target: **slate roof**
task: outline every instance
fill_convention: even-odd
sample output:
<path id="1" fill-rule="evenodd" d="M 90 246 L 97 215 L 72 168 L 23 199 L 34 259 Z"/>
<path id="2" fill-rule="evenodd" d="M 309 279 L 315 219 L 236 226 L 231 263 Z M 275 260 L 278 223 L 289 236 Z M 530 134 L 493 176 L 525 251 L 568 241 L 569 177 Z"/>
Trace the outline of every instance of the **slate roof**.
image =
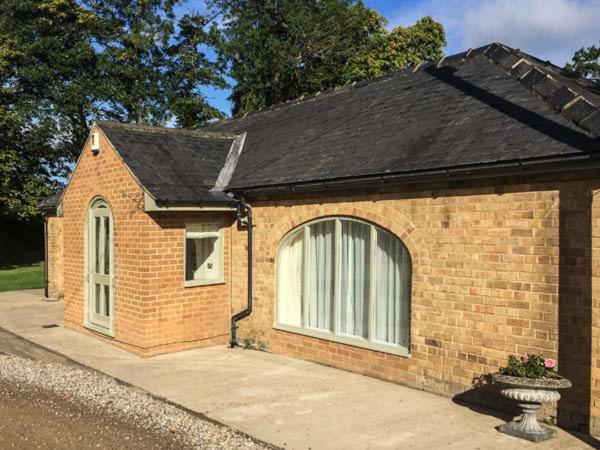
<path id="1" fill-rule="evenodd" d="M 212 190 L 234 140 L 234 135 L 230 133 L 223 133 L 140 126 L 98 120 L 97 125 L 104 133 L 128 167 L 152 197 L 159 203 L 179 203 L 183 204 L 212 203 L 233 203 L 232 199 L 223 192 Z"/>
<path id="2" fill-rule="evenodd" d="M 304 99 L 287 103 L 241 117 L 221 121 L 211 126 L 209 130 L 236 133 L 247 132 L 246 141 L 228 190 L 241 190 L 269 186 L 287 186 L 318 181 L 351 179 L 373 175 L 400 174 L 512 162 L 594 155 L 600 150 L 600 93 L 596 85 L 523 53 L 498 44 L 494 44 L 445 58 L 437 63 L 397 72 L 385 77 L 340 88 Z"/>
<path id="3" fill-rule="evenodd" d="M 47 197 L 38 203 L 38 207 L 41 211 L 48 212 L 55 210 L 60 202 L 62 195 L 63 191 L 61 191 L 53 194 Z"/>
<path id="4" fill-rule="evenodd" d="M 103 121 L 97 122 L 131 171 L 157 203 L 220 204 L 233 202 L 226 192 L 265 189 L 275 191 L 338 183 L 354 183 L 369 177 L 384 180 L 428 174 L 448 174 L 452 171 L 473 171 L 483 167 L 493 172 L 510 165 L 532 164 L 551 161 L 562 165 L 577 158 L 581 167 L 600 154 L 600 88 L 597 84 L 519 51 L 500 44 L 491 44 L 414 68 L 399 71 L 380 78 L 357 83 L 279 105 L 241 117 L 222 120 L 202 130 L 185 130 L 136 126 Z"/>

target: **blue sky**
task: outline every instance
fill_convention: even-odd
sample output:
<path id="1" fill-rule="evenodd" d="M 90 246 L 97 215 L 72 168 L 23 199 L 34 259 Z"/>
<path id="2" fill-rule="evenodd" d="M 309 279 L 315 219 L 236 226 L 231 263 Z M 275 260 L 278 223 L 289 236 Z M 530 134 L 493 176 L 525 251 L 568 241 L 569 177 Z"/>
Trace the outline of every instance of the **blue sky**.
<path id="1" fill-rule="evenodd" d="M 402 0 L 364 0 L 367 5 L 375 9 L 388 19 L 390 27 L 410 25 L 423 16 L 430 15 L 445 26 L 447 46 L 444 52 L 448 55 L 492 42 L 501 42 L 562 66 L 569 61 L 574 51 L 584 46 L 600 43 L 600 0 Z M 231 106 L 227 100 L 230 91 L 224 90 L 205 89 L 205 93 L 210 103 L 229 115 Z M 204 4 L 203 0 L 189 0 L 179 9 L 181 13 L 191 10 L 202 11 Z"/>

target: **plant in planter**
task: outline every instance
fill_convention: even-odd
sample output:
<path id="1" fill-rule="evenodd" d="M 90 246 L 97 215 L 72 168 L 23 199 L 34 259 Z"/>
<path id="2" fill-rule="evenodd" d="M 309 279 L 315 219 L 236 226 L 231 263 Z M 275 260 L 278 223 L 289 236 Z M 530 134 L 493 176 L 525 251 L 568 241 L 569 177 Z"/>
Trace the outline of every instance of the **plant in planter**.
<path id="1" fill-rule="evenodd" d="M 555 360 L 531 353 L 518 357 L 511 354 L 508 359 L 508 365 L 499 369 L 498 373 L 492 374 L 492 379 L 501 385 L 500 394 L 505 397 L 517 401 L 522 412 L 521 416 L 498 427 L 499 431 L 536 442 L 551 438 L 557 435 L 555 431 L 538 423 L 536 415 L 543 403 L 556 402 L 561 398 L 557 390 L 571 387 L 571 382 L 556 373 L 557 364 Z"/>

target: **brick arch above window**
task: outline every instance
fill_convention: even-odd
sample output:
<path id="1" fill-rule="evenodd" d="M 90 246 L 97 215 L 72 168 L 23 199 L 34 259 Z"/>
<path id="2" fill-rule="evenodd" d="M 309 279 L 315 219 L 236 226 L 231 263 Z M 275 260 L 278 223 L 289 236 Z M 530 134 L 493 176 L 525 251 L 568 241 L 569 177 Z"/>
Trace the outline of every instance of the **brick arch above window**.
<path id="1" fill-rule="evenodd" d="M 103 205 L 107 207 L 108 209 L 112 211 L 112 208 L 109 202 L 104 196 L 96 195 L 94 196 L 93 196 L 88 205 L 88 209 L 92 209 L 99 206 Z"/>
<path id="2" fill-rule="evenodd" d="M 107 198 L 109 197 L 102 195 L 96 194 L 91 196 L 86 208 L 78 212 L 82 215 L 84 224 L 88 220 L 90 211 L 102 204 L 106 206 L 106 207 L 110 213 L 111 217 L 114 221 L 115 211 L 111 201 Z"/>
<path id="3" fill-rule="evenodd" d="M 423 237 L 416 226 L 407 216 L 388 206 L 377 205 L 375 209 L 360 202 L 355 204 L 311 205 L 288 206 L 281 207 L 284 212 L 281 219 L 274 224 L 273 233 L 278 242 L 274 249 L 273 259 L 280 244 L 291 231 L 306 223 L 320 218 L 337 216 L 357 219 L 369 222 L 386 230 L 397 236 L 407 248 L 411 257 L 413 266 L 413 273 L 421 273 L 426 272 L 429 265 L 428 251 Z"/>

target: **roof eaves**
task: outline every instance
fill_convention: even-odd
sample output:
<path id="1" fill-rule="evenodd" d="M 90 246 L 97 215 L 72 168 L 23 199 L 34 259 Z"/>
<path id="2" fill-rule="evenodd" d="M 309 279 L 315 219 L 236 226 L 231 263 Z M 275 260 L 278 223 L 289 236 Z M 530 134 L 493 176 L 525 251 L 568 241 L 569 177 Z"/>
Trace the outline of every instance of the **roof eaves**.
<path id="1" fill-rule="evenodd" d="M 392 173 L 348 177 L 268 185 L 246 186 L 233 186 L 226 190 L 231 193 L 258 194 L 262 193 L 267 194 L 309 192 L 317 192 L 326 189 L 340 189 L 409 184 L 417 183 L 484 178 L 496 176 L 511 176 L 527 174 L 562 172 L 569 170 L 591 169 L 600 168 L 600 158 L 590 154 L 572 154 L 558 157 L 535 158 L 527 160 L 517 160 L 459 166 Z"/>
<path id="2" fill-rule="evenodd" d="M 41 200 L 38 204 L 38 209 L 45 213 L 51 212 L 55 212 L 57 211 L 62 200 L 62 197 L 64 190 L 55 193 Z"/>

